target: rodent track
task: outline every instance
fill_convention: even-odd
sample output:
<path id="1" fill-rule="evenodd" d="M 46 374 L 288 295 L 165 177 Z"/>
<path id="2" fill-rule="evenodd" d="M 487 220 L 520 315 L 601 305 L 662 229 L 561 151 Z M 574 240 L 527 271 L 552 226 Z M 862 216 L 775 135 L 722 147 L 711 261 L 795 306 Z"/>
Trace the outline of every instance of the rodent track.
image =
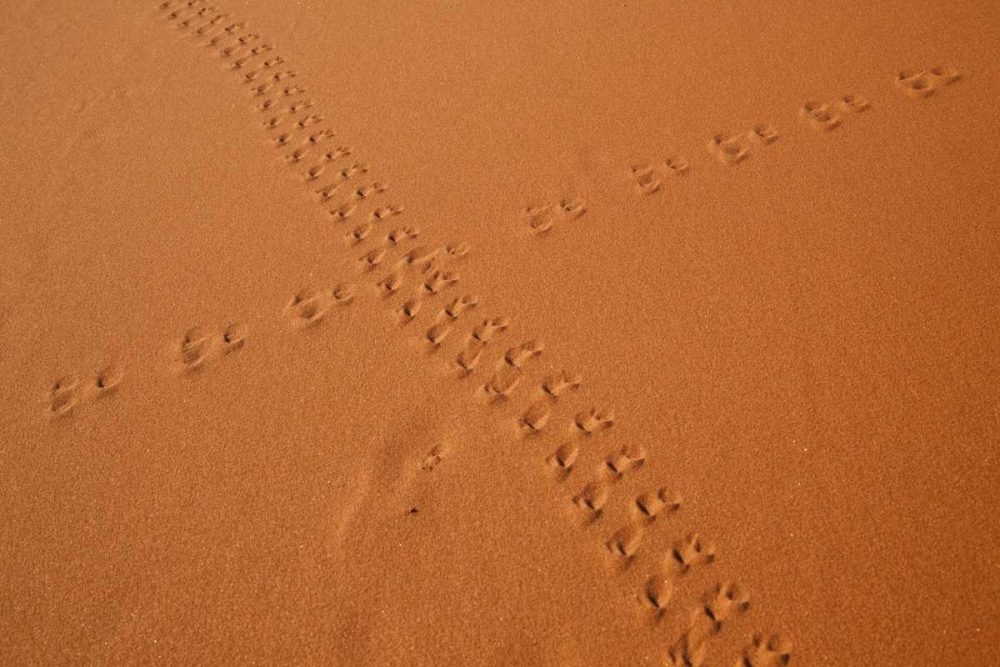
<path id="1" fill-rule="evenodd" d="M 233 352 L 240 350 L 245 346 L 249 332 L 245 325 L 237 323 L 230 323 L 220 331 L 207 332 L 199 327 L 191 327 L 175 342 L 171 355 L 178 373 L 193 373 Z"/>
<path id="2" fill-rule="evenodd" d="M 941 90 L 961 80 L 962 75 L 955 67 L 941 65 L 921 70 L 905 70 L 898 73 L 895 80 L 896 85 L 902 89 L 909 96 L 915 98 L 926 98 L 936 94 Z"/>
<path id="3" fill-rule="evenodd" d="M 578 198 L 564 198 L 557 202 L 530 206 L 525 209 L 525 216 L 528 228 L 536 235 L 542 235 L 548 233 L 556 227 L 577 219 L 583 216 L 587 211 L 586 202 Z"/>
<path id="4" fill-rule="evenodd" d="M 462 285 L 454 265 L 470 252 L 468 245 L 416 246 L 420 231 L 409 225 L 385 232 L 383 222 L 405 214 L 402 206 L 385 200 L 387 185 L 370 177 L 371 166 L 354 158 L 355 149 L 341 145 L 329 150 L 319 146 L 337 136 L 298 75 L 262 36 L 248 29 L 246 25 L 198 0 L 170 0 L 159 5 L 169 24 L 191 34 L 200 45 L 215 53 L 248 91 L 253 112 L 263 114 L 262 133 L 278 152 L 280 161 L 300 176 L 306 193 L 321 205 L 336 224 L 360 216 L 360 222 L 340 233 L 358 261 L 363 283 L 382 297 L 378 302 L 435 354 L 448 347 L 456 377 L 460 382 L 486 369 L 474 390 L 486 394 L 488 404 L 510 404 L 516 399 L 515 391 L 525 387 L 522 405 L 513 406 L 515 429 L 552 453 L 546 460 L 560 481 L 570 478 L 596 454 L 590 480 L 571 498 L 586 524 L 599 524 L 612 494 L 630 499 L 629 520 L 604 534 L 606 550 L 616 559 L 630 561 L 644 544 L 644 537 L 680 509 L 679 497 L 662 485 L 640 492 L 628 490 L 628 479 L 645 465 L 647 453 L 640 443 L 618 443 L 599 452 L 605 434 L 616 423 L 613 412 L 603 409 L 572 410 L 583 377 L 565 370 L 534 379 L 530 364 L 543 353 L 543 344 L 531 338 L 509 347 L 494 349 L 494 343 L 512 327 L 508 317 L 470 317 L 483 307 L 477 296 L 463 289 L 446 301 L 441 295 Z M 715 551 L 694 533 L 677 540 L 645 589 L 648 602 L 663 610 L 688 569 L 712 563 Z M 285 304 L 284 315 L 297 329 L 320 325 L 334 306 L 351 302 L 355 289 L 344 284 L 336 288 L 302 289 Z M 569 198 L 524 209 L 527 230 L 542 236 L 588 212 L 585 201 Z M 779 136 L 772 126 L 758 125 L 740 136 L 717 135 L 709 147 L 727 164 L 737 164 L 759 146 L 771 145 Z M 659 191 L 665 179 L 686 175 L 690 169 L 683 158 L 671 157 L 656 165 L 634 165 L 631 174 L 637 190 L 646 194 Z M 196 368 L 210 360 L 199 333 L 191 336 L 185 354 Z M 695 643 L 688 633 L 677 641 L 683 659 L 705 648 L 702 643 L 688 651 Z M 703 617 L 723 616 L 725 605 L 712 598 L 702 608 Z M 442 462 L 441 452 L 431 451 L 421 466 L 429 472 Z M 351 156 L 352 163 L 335 163 Z"/>
<path id="5" fill-rule="evenodd" d="M 82 376 L 63 376 L 54 381 L 50 387 L 47 398 L 47 404 L 49 416 L 54 419 L 64 418 L 83 405 L 115 394 L 118 390 L 123 378 L 123 370 L 116 364 L 108 364 L 92 375 Z"/>

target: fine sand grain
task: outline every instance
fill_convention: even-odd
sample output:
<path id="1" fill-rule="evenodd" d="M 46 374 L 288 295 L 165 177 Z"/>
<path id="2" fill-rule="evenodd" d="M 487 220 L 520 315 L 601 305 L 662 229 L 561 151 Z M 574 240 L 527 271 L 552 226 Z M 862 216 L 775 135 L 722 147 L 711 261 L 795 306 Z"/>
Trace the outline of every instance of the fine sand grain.
<path id="1" fill-rule="evenodd" d="M 8 0 L 0 5 L 0 102 L 4 111 L 0 185 L 0 665 L 737 665 L 995 665 L 1000 659 L 1000 521 L 1000 279 L 1000 152 L 997 145 L 1000 3 L 979 1 L 793 2 L 652 1 L 334 2 Z"/>

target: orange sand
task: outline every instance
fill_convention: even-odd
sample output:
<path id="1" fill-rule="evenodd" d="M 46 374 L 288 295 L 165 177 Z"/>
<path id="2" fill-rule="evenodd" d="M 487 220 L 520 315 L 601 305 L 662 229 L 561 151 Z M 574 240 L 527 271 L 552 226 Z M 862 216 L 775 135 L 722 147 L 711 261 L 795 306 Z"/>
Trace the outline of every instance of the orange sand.
<path id="1" fill-rule="evenodd" d="M 13 0 L 0 6 L 0 100 L 5 111 L 0 224 L 0 664 L 560 665 L 993 665 L 998 663 L 1000 370 L 1000 155 L 994 138 L 1000 5 L 992 2 L 543 2 L 166 2 L 105 3 Z"/>

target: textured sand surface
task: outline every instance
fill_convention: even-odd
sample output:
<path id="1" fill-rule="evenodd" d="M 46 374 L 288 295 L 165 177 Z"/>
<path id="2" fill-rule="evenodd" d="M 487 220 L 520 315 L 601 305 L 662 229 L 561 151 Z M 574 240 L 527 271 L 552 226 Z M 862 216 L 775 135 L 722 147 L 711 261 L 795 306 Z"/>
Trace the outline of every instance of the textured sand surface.
<path id="1" fill-rule="evenodd" d="M 993 2 L 496 2 L 12 1 L 0 3 L 0 102 L 5 110 L 0 186 L 0 664 L 603 665 L 995 665 L 999 658 L 1000 439 L 1000 152 L 996 142 L 1000 6 Z"/>

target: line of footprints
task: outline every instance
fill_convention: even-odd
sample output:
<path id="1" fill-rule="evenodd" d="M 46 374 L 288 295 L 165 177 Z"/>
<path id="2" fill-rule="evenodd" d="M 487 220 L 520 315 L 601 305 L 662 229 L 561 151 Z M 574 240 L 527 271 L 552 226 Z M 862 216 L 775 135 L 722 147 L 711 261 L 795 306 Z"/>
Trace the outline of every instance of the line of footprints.
<path id="1" fill-rule="evenodd" d="M 780 139 L 780 134 L 775 126 L 767 124 L 758 124 L 739 133 L 717 132 L 705 144 L 708 154 L 723 165 L 732 166 L 743 162 L 759 149 L 771 145 Z M 809 127 L 818 132 L 828 132 L 841 126 L 846 118 L 864 113 L 872 108 L 870 101 L 861 95 L 847 94 L 833 100 L 804 102 L 799 110 L 799 116 Z M 634 191 L 640 195 L 652 195 L 660 191 L 667 183 L 690 174 L 692 168 L 686 158 L 673 154 L 656 163 L 633 163 L 629 169 L 629 175 Z M 524 213 L 525 222 L 530 230 L 537 235 L 543 235 L 558 227 L 582 216 L 587 211 L 585 202 L 578 198 L 568 198 L 557 202 L 528 207 Z M 896 77 L 895 84 L 912 98 L 927 98 L 962 79 L 961 73 L 951 66 L 938 66 L 918 71 L 902 71 Z"/>
<path id="2" fill-rule="evenodd" d="M 294 72 L 261 36 L 204 0 L 173 0 L 159 4 L 170 24 L 196 38 L 238 72 L 258 111 L 266 115 L 261 127 L 316 200 L 324 206 L 333 220 L 345 221 L 356 216 L 361 220 L 343 232 L 345 246 L 355 250 L 360 278 L 376 293 L 401 327 L 415 327 L 429 354 L 437 354 L 457 338 L 452 364 L 457 378 L 465 380 L 485 370 L 474 384 L 477 396 L 490 405 L 508 402 L 525 383 L 530 365 L 546 350 L 542 342 L 530 339 L 506 348 L 491 363 L 483 363 L 491 345 L 511 327 L 508 317 L 471 317 L 481 306 L 478 296 L 462 291 L 454 265 L 471 250 L 464 243 L 436 247 L 419 245 L 420 229 L 408 224 L 381 231 L 381 223 L 404 213 L 401 205 L 374 203 L 388 189 L 382 182 L 368 178 L 370 166 L 352 159 L 353 149 L 333 143 L 334 135 Z M 705 663 L 712 641 L 730 619 L 750 609 L 750 595 L 737 584 L 722 581 L 704 592 L 679 637 L 665 648 L 664 665 L 696 667 Z M 681 497 L 665 485 L 631 496 L 629 520 L 604 532 L 603 548 L 619 570 L 626 571 L 653 529 L 681 510 Z M 637 596 L 655 621 L 663 618 L 685 576 L 692 570 L 711 567 L 716 559 L 715 547 L 698 533 L 690 533 L 674 541 Z M 618 482 L 645 465 L 648 455 L 641 445 L 626 443 L 606 450 L 591 477 L 567 496 L 583 525 L 600 525 Z M 569 480 L 593 447 L 585 445 L 613 427 L 616 419 L 612 411 L 593 408 L 576 413 L 544 462 L 559 483 Z M 214 333 L 192 328 L 177 342 L 171 354 L 180 372 L 196 372 L 243 348 L 248 337 L 245 325 L 231 324 Z M 517 412 L 517 425 L 524 435 L 546 443 L 555 410 L 583 383 L 579 375 L 563 371 L 544 377 L 530 394 L 529 406 Z M 319 325 L 333 309 L 354 304 L 358 287 L 352 283 L 340 283 L 332 286 L 304 288 L 290 298 L 283 311 L 292 328 L 305 329 Z M 61 378 L 49 392 L 51 415 L 64 416 L 82 404 L 115 393 L 123 373 L 114 365 L 86 378 Z M 758 125 L 739 135 L 717 134 L 706 143 L 709 153 L 728 166 L 744 161 L 753 151 L 778 141 L 778 132 L 769 125 Z M 792 642 L 781 634 L 754 633 L 734 663 L 741 667 L 772 667 L 790 663 Z M 799 115 L 817 132 L 839 127 L 845 116 L 862 113 L 872 106 L 866 99 L 851 94 L 834 101 L 803 104 Z M 529 229 L 541 235 L 586 213 L 586 203 L 578 199 L 566 199 L 526 209 Z M 952 68 L 937 67 L 917 72 L 900 72 L 896 84 L 909 95 L 924 99 L 961 79 Z M 657 165 L 633 165 L 631 175 L 638 193 L 657 193 L 668 178 L 687 176 L 691 168 L 683 158 L 672 157 Z M 421 465 L 429 473 L 441 463 L 443 452 L 434 449 Z"/>

